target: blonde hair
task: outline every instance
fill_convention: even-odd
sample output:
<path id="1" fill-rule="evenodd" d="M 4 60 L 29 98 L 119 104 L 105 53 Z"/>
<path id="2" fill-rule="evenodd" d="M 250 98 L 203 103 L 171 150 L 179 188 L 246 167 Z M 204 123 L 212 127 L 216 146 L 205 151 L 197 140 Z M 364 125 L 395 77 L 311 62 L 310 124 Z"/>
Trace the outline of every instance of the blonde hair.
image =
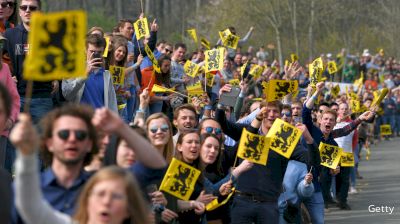
<path id="1" fill-rule="evenodd" d="M 83 224 L 88 222 L 89 218 L 88 211 L 88 199 L 95 185 L 100 182 L 106 180 L 121 179 L 125 184 L 125 190 L 127 197 L 127 209 L 129 218 L 123 221 L 123 224 L 148 223 L 148 215 L 150 211 L 147 209 L 148 207 L 141 193 L 141 191 L 137 182 L 133 175 L 127 170 L 116 166 L 110 166 L 100 170 L 93 176 L 90 179 L 85 185 L 79 197 L 77 206 L 77 210 L 74 218 L 78 223 Z"/>
<path id="2" fill-rule="evenodd" d="M 147 118 L 146 123 L 146 133 L 148 136 L 149 128 L 149 124 L 152 120 L 156 119 L 160 119 L 160 118 L 164 119 L 167 124 L 169 128 L 169 138 L 167 144 L 165 145 L 162 153 L 164 158 L 167 162 L 168 163 L 171 161 L 174 153 L 174 145 L 172 135 L 173 137 L 172 129 L 173 131 L 171 123 L 168 117 L 162 113 L 154 113 Z"/>

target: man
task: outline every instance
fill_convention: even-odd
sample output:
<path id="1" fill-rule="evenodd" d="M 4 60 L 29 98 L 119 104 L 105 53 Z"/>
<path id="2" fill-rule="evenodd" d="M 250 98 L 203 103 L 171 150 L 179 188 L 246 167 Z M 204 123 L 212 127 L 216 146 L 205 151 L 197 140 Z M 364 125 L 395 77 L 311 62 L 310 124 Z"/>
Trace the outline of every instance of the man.
<path id="1" fill-rule="evenodd" d="M 282 106 L 281 115 L 282 120 L 288 123 L 292 123 L 292 119 L 291 106 L 286 104 Z"/>
<path id="2" fill-rule="evenodd" d="M 197 116 L 195 108 L 191 105 L 189 104 L 185 104 L 181 106 L 180 106 L 174 110 L 173 123 L 174 125 L 177 129 L 177 133 L 173 136 L 174 144 L 175 146 L 177 141 L 180 134 L 181 133 L 187 130 L 191 130 L 195 128 L 196 127 L 198 122 L 197 120 Z"/>
<path id="3" fill-rule="evenodd" d="M 182 92 L 185 91 L 185 86 L 189 81 L 190 79 L 185 74 L 183 66 L 180 62 L 183 62 L 186 51 L 186 45 L 182 43 L 178 43 L 176 44 L 175 44 L 173 53 L 171 59 L 171 85 L 176 87 L 176 91 Z"/>
<path id="4" fill-rule="evenodd" d="M 47 115 L 45 120 L 42 120 L 42 144 L 39 144 L 39 138 L 36 129 L 33 128 L 28 115 L 24 114 L 20 115 L 20 121 L 13 130 L 10 136 L 10 139 L 19 151 L 17 161 L 21 163 L 35 155 L 36 147 L 42 145 L 43 156 L 49 164 L 49 168 L 45 172 L 41 174 L 41 187 L 45 200 L 54 208 L 59 211 L 70 215 L 74 214 L 76 201 L 80 191 L 89 178 L 91 174 L 84 171 L 84 166 L 90 163 L 92 156 L 96 154 L 98 148 L 97 133 L 97 129 L 107 133 L 114 133 L 126 141 L 131 148 L 135 149 L 136 158 L 143 164 L 137 164 L 130 168 L 135 173 L 139 179 L 154 174 L 151 178 L 161 177 L 163 173 L 161 169 L 166 165 L 165 161 L 155 148 L 127 125 L 115 114 L 104 108 L 97 110 L 95 114 L 90 107 L 81 105 L 73 105 L 71 104 L 54 110 Z M 13 211 L 13 223 L 21 223 L 17 216 L 16 211 Z"/>
<path id="5" fill-rule="evenodd" d="M 62 93 L 67 100 L 72 102 L 91 105 L 92 107 L 97 108 L 106 107 L 115 112 L 118 112 L 116 96 L 109 70 L 104 70 L 104 65 L 102 57 L 106 43 L 104 38 L 97 34 L 87 36 L 86 45 L 87 68 L 86 71 L 87 79 L 79 78 L 63 80 L 62 85 Z"/>
<path id="6" fill-rule="evenodd" d="M 221 74 L 226 83 L 230 80 L 233 79 L 232 61 L 232 60 L 228 58 L 225 58 L 224 60 L 223 69 L 221 70 Z"/>
<path id="7" fill-rule="evenodd" d="M 22 23 L 15 27 L 7 30 L 4 35 L 7 40 L 4 50 L 8 57 L 10 58 L 12 66 L 11 70 L 17 81 L 17 87 L 21 103 L 21 110 L 23 109 L 26 101 L 30 99 L 30 112 L 33 122 L 37 123 L 41 117 L 53 108 L 52 94 L 58 91 L 59 86 L 58 81 L 48 82 L 33 82 L 33 86 L 31 99 L 25 98 L 27 83 L 23 78 L 23 64 L 29 49 L 29 45 L 27 43 L 30 26 L 31 16 L 34 11 L 39 11 L 41 7 L 41 0 L 20 0 L 19 13 Z"/>
<path id="8" fill-rule="evenodd" d="M 347 203 L 347 199 L 349 188 L 349 180 L 350 172 L 352 172 L 353 167 L 340 167 L 340 173 L 336 175 L 336 196 L 338 200 L 338 207 L 343 210 L 350 210 L 351 208 Z M 339 138 L 335 138 L 335 140 L 338 144 L 339 147 L 343 149 L 343 152 L 349 153 L 353 153 L 353 149 L 357 146 L 357 142 L 358 136 L 357 130 L 353 130 L 350 134 Z M 341 128 L 348 124 L 352 121 L 349 115 L 350 112 L 348 104 L 343 102 L 339 105 L 338 112 L 338 121 L 334 128 L 335 129 Z M 354 153 L 353 156 L 357 156 Z"/>

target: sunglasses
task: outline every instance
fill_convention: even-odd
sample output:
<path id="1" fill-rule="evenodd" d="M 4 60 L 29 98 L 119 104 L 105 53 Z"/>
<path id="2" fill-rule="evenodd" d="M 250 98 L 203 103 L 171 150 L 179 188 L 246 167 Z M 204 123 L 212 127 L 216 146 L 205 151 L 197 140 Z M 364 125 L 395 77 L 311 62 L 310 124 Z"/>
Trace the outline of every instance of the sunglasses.
<path id="1" fill-rule="evenodd" d="M 166 53 L 172 53 L 172 50 L 168 49 L 165 49 Z"/>
<path id="2" fill-rule="evenodd" d="M 76 140 L 81 141 L 85 140 L 88 136 L 88 132 L 83 130 L 73 130 L 63 129 L 65 130 L 61 130 L 57 133 L 59 138 L 63 140 L 68 140 L 71 132 L 74 132 L 75 138 Z"/>
<path id="3" fill-rule="evenodd" d="M 204 128 L 207 133 L 209 134 L 213 133 L 213 130 L 215 134 L 218 135 L 222 134 L 222 130 L 220 128 L 206 127 Z"/>
<path id="4" fill-rule="evenodd" d="M 165 133 L 166 132 L 169 130 L 169 126 L 166 124 L 161 125 L 160 127 L 156 126 L 151 127 L 149 130 L 154 134 L 158 132 L 158 130 L 160 130 Z"/>
<path id="5" fill-rule="evenodd" d="M 21 9 L 19 10 L 26 11 L 29 9 L 29 11 L 34 11 L 38 10 L 38 6 L 26 5 L 21 5 L 19 8 Z"/>
<path id="6" fill-rule="evenodd" d="M 10 2 L 3 2 L 1 3 L 0 4 L 1 8 L 10 8 L 14 6 L 14 3 Z"/>
<path id="7" fill-rule="evenodd" d="M 281 116 L 284 117 L 282 116 L 290 117 L 291 116 L 291 112 L 281 112 Z"/>

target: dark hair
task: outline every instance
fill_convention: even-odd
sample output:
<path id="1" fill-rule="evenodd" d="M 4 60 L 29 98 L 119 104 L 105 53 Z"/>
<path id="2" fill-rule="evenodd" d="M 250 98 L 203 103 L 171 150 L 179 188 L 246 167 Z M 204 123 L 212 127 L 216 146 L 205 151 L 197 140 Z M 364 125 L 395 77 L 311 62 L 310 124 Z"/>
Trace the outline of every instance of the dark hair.
<path id="1" fill-rule="evenodd" d="M 16 0 L 15 2 L 12 3 L 14 3 L 13 12 L 8 19 L 8 21 L 5 21 L 13 24 L 15 24 L 13 25 L 17 24 L 18 20 L 18 15 L 17 11 L 18 5 Z M 8 28 L 7 25 L 6 28 Z"/>
<path id="2" fill-rule="evenodd" d="M 223 154 L 222 145 L 223 144 L 222 142 L 215 134 L 211 133 L 205 133 L 207 134 L 202 134 L 200 137 L 200 142 L 201 146 L 200 146 L 201 148 L 205 141 L 205 140 L 210 137 L 215 138 L 218 142 L 219 146 L 218 151 L 218 155 L 215 162 L 205 167 L 205 170 L 210 173 L 214 173 L 218 175 L 218 176 L 222 176 L 223 175 L 222 162 L 222 152 Z"/>
<path id="3" fill-rule="evenodd" d="M 157 42 L 156 47 L 157 47 L 162 44 L 166 44 L 166 40 L 159 40 L 161 41 Z"/>
<path id="4" fill-rule="evenodd" d="M 175 121 L 178 117 L 180 111 L 184 109 L 192 111 L 195 115 L 195 119 L 197 120 L 197 114 L 195 109 L 193 105 L 189 104 L 184 104 L 180 106 L 175 109 L 173 114 L 173 118 Z"/>
<path id="5" fill-rule="evenodd" d="M 199 131 L 196 129 L 191 129 L 193 130 L 188 130 L 181 133 L 180 134 L 179 136 L 176 144 L 175 157 L 184 162 L 182 153 L 177 150 L 177 146 L 182 144 L 183 140 L 184 137 L 189 134 L 196 134 L 200 137 Z M 199 156 L 191 165 L 196 168 L 201 170 L 202 172 L 202 166 L 200 162 L 200 154 Z"/>
<path id="6" fill-rule="evenodd" d="M 12 103 L 12 99 L 10 94 L 8 90 L 4 85 L 3 83 L 0 83 L 0 99 L 2 100 L 4 107 L 5 113 L 7 118 L 9 118 L 11 114 Z"/>
<path id="7" fill-rule="evenodd" d="M 282 110 L 286 109 L 287 110 L 291 111 L 291 106 L 289 104 L 286 104 L 282 105 Z"/>
<path id="8" fill-rule="evenodd" d="M 325 106 L 329 108 L 330 107 L 329 103 L 325 102 L 321 102 L 318 106 L 317 108 L 322 107 L 320 106 Z"/>
<path id="9" fill-rule="evenodd" d="M 39 9 L 41 9 L 41 0 L 36 0 L 37 4 L 38 2 Z M 19 3 L 22 3 L 23 0 L 20 0 Z"/>
<path id="10" fill-rule="evenodd" d="M 131 24 L 135 21 L 128 19 L 120 19 L 117 25 L 118 28 L 123 28 L 124 27 L 126 23 L 131 23 Z"/>
<path id="11" fill-rule="evenodd" d="M 180 47 L 186 49 L 187 49 L 186 45 L 183 43 L 176 43 L 174 47 L 174 52 L 176 50 Z"/>
<path id="12" fill-rule="evenodd" d="M 86 39 L 86 48 L 88 48 L 89 44 L 94 45 L 96 47 L 101 47 L 105 48 L 106 44 L 105 38 L 102 36 L 98 34 L 89 34 Z"/>
<path id="13" fill-rule="evenodd" d="M 40 122 L 40 126 L 42 131 L 41 141 L 42 139 L 42 146 L 41 150 L 43 159 L 46 165 L 50 165 L 53 159 L 53 155 L 48 149 L 45 143 L 47 139 L 53 138 L 52 134 L 54 126 L 55 121 L 60 118 L 64 116 L 70 116 L 81 119 L 86 125 L 88 129 L 88 137 L 92 142 L 92 147 L 90 152 L 86 154 L 83 164 L 84 166 L 89 164 L 91 161 L 94 154 L 95 156 L 98 152 L 98 141 L 97 132 L 91 121 L 94 113 L 93 109 L 89 106 L 78 104 L 67 104 L 63 106 L 55 109 L 51 111 L 42 118 Z"/>
<path id="14" fill-rule="evenodd" d="M 112 65 L 116 66 L 125 67 L 126 61 L 127 63 L 128 49 L 128 43 L 126 39 L 127 38 L 113 38 L 112 50 L 111 51 L 110 60 L 109 64 Z M 125 54 L 123 59 L 119 62 L 116 61 L 115 58 L 114 54 L 115 52 L 119 47 L 123 47 L 125 50 Z"/>
<path id="15" fill-rule="evenodd" d="M 332 102 L 329 107 L 331 108 L 333 106 L 339 106 L 336 102 Z"/>

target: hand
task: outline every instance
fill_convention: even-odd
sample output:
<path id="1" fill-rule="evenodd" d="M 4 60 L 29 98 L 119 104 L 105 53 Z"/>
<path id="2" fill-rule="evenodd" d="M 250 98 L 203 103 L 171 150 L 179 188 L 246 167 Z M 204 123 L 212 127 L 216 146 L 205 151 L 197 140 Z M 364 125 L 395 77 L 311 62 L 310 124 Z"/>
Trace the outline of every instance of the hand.
<path id="1" fill-rule="evenodd" d="M 57 80 L 53 80 L 52 83 L 52 89 L 51 94 L 54 94 L 58 92 L 59 88 L 59 81 Z"/>
<path id="2" fill-rule="evenodd" d="M 254 27 L 252 25 L 250 28 L 250 31 L 253 31 L 254 29 Z"/>
<path id="3" fill-rule="evenodd" d="M 27 155 L 33 154 L 35 151 L 39 146 L 39 136 L 36 130 L 31 121 L 31 119 L 29 115 L 24 113 L 19 114 L 19 121 L 15 126 L 11 132 L 9 138 L 10 140 L 13 144 L 22 154 Z"/>
<path id="4" fill-rule="evenodd" d="M 239 84 L 239 86 L 241 90 L 243 93 L 247 93 L 248 89 L 248 83 L 243 80 L 241 80 Z"/>
<path id="5" fill-rule="evenodd" d="M 193 97 L 192 99 L 192 103 L 196 111 L 199 112 L 201 111 L 201 105 L 202 101 L 198 98 L 197 97 Z"/>
<path id="6" fill-rule="evenodd" d="M 336 169 L 330 169 L 331 176 L 332 175 L 336 175 L 340 173 L 340 166 L 337 166 Z"/>
<path id="7" fill-rule="evenodd" d="M 161 191 L 156 191 L 154 192 L 149 194 L 149 195 L 151 198 L 151 200 L 153 204 L 158 204 L 166 206 L 168 202 L 167 201 L 167 200 L 164 195 Z"/>
<path id="8" fill-rule="evenodd" d="M 144 17 L 144 13 L 140 13 L 139 18 L 139 19 L 143 19 Z"/>
<path id="9" fill-rule="evenodd" d="M 367 111 L 365 112 L 359 116 L 359 119 L 362 121 L 366 121 L 372 119 L 373 115 L 374 117 L 376 113 L 372 111 Z"/>
<path id="10" fill-rule="evenodd" d="M 195 214 L 199 215 L 203 214 L 205 210 L 205 206 L 204 203 L 196 201 L 190 201 L 190 205 L 193 210 L 194 208 Z"/>
<path id="11" fill-rule="evenodd" d="M 93 58 L 93 56 L 95 52 L 94 52 L 89 56 L 91 57 L 87 60 L 87 64 L 86 73 L 88 74 L 94 70 L 100 67 L 102 67 L 103 63 L 103 59 L 101 58 Z"/>
<path id="12" fill-rule="evenodd" d="M 217 197 L 211 194 L 206 194 L 204 190 L 200 193 L 200 194 L 196 200 L 196 201 L 201 202 L 204 204 L 208 204 L 209 203 L 213 200 L 217 198 Z"/>
<path id="13" fill-rule="evenodd" d="M 325 85 L 325 82 L 320 82 L 316 84 L 316 88 L 318 92 L 321 92 Z"/>
<path id="14" fill-rule="evenodd" d="M 188 84 L 190 80 L 190 78 L 189 77 L 185 75 L 184 77 L 183 75 L 183 80 L 185 84 Z"/>
<path id="15" fill-rule="evenodd" d="M 297 61 L 294 62 L 288 66 L 284 66 L 285 75 L 287 80 L 290 80 L 296 78 L 300 74 L 301 68 L 301 67 Z"/>
<path id="16" fill-rule="evenodd" d="M 145 88 L 142 92 L 139 97 L 140 101 L 140 103 L 139 108 L 143 110 L 147 109 L 148 105 L 149 105 L 150 99 L 148 88 Z"/>
<path id="17" fill-rule="evenodd" d="M 313 175 L 311 173 L 307 173 L 304 179 L 307 184 L 311 184 L 313 179 Z"/>
<path id="18" fill-rule="evenodd" d="M 158 23 L 157 25 L 156 20 L 155 18 L 151 24 L 151 31 L 156 32 L 158 31 Z"/>
<path id="19" fill-rule="evenodd" d="M 219 97 L 221 97 L 221 95 L 225 92 L 230 92 L 232 88 L 232 85 L 230 84 L 225 84 L 221 89 L 220 87 L 219 93 Z"/>
<path id="20" fill-rule="evenodd" d="M 134 54 L 133 53 L 129 53 L 127 56 L 127 62 L 133 62 L 134 60 Z"/>
<path id="21" fill-rule="evenodd" d="M 122 119 L 115 113 L 106 108 L 102 107 L 104 108 L 96 109 L 93 117 L 92 120 L 93 125 L 97 128 L 105 132 L 106 133 L 112 133 L 117 132 L 122 130 L 121 127 L 123 127 L 124 123 Z"/>
<path id="22" fill-rule="evenodd" d="M 304 138 L 305 139 L 307 144 L 312 144 L 314 141 L 311 135 L 306 126 L 306 125 L 300 123 L 296 123 L 298 124 L 294 125 L 302 131 L 302 134 Z"/>
<path id="23" fill-rule="evenodd" d="M 229 181 L 225 183 L 220 186 L 219 191 L 222 196 L 225 196 L 231 193 L 232 192 L 231 188 L 232 190 L 233 185 L 231 180 L 229 180 Z"/>
<path id="24" fill-rule="evenodd" d="M 142 54 L 140 54 L 137 59 L 137 62 L 135 62 L 139 65 L 143 62 L 143 58 L 144 58 Z"/>
<path id="25" fill-rule="evenodd" d="M 169 223 L 170 222 L 174 219 L 178 218 L 178 214 L 172 211 L 173 210 L 165 209 L 161 214 L 161 218 L 163 222 Z"/>
<path id="26" fill-rule="evenodd" d="M 257 114 L 256 117 L 257 120 L 263 120 L 266 116 L 267 118 L 267 109 L 266 107 L 262 107 Z"/>
<path id="27" fill-rule="evenodd" d="M 9 118 L 8 118 L 5 124 L 5 130 L 10 130 L 13 126 L 13 121 Z"/>
<path id="28" fill-rule="evenodd" d="M 18 83 L 18 81 L 16 76 L 12 76 L 13 81 L 16 83 Z"/>

